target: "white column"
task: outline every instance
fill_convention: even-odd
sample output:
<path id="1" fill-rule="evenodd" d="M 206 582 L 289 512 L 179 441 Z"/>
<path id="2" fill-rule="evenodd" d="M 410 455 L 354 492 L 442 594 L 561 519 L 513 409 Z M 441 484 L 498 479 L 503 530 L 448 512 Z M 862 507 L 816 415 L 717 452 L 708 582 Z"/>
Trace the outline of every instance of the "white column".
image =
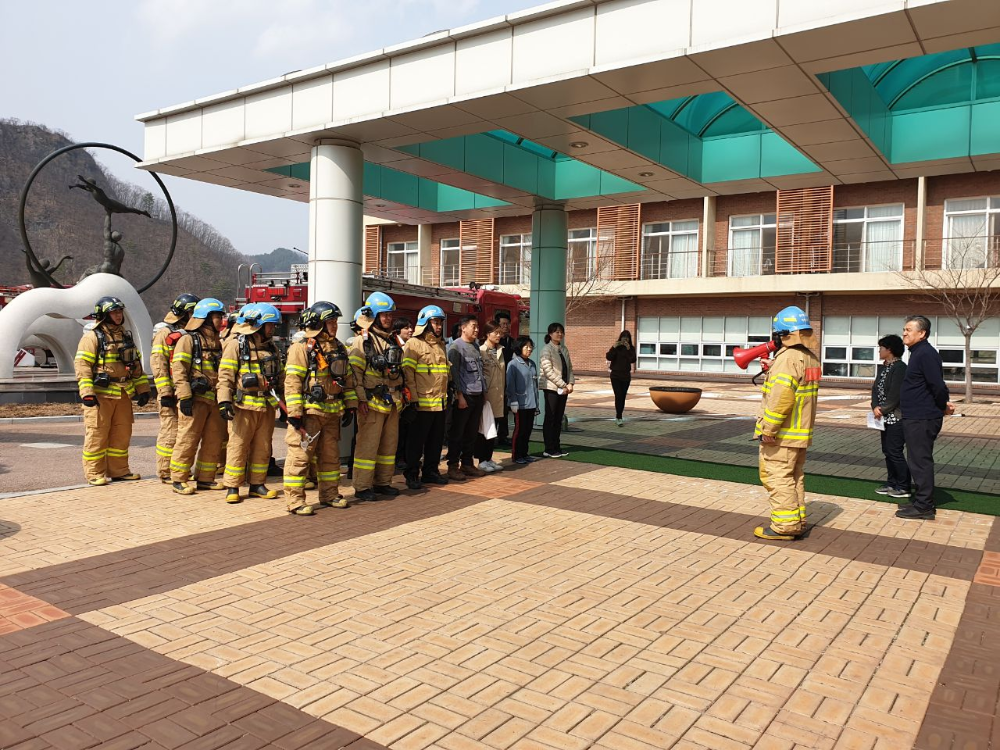
<path id="1" fill-rule="evenodd" d="M 342 341 L 351 336 L 348 325 L 355 310 L 361 306 L 361 281 L 364 247 L 363 208 L 363 155 L 357 143 L 340 140 L 321 140 L 313 147 L 310 166 L 309 288 L 308 301 L 326 300 L 338 305 L 343 313 L 338 334 Z"/>
<path id="2" fill-rule="evenodd" d="M 430 274 L 434 266 L 432 254 L 432 240 L 433 224 L 419 224 L 417 228 L 419 234 L 417 234 L 419 266 L 421 270 L 419 284 L 434 286 L 440 286 L 441 281 L 440 277 L 435 278 Z"/>
<path id="3" fill-rule="evenodd" d="M 916 226 L 915 233 L 914 264 L 914 270 L 922 270 L 924 266 L 924 255 L 925 215 L 927 191 L 926 180 L 926 176 L 919 176 L 917 186 Z"/>
<path id="4" fill-rule="evenodd" d="M 710 276 L 715 249 L 716 196 L 705 196 L 703 200 L 703 217 L 701 229 L 702 237 L 702 249 L 700 274 L 704 279 Z"/>

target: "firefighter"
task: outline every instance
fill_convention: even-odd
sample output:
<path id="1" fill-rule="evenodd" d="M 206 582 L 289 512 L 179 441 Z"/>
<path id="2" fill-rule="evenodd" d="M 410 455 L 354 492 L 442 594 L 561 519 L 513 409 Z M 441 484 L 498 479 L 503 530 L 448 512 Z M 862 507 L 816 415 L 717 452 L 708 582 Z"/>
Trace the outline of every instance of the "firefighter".
<path id="1" fill-rule="evenodd" d="M 319 490 L 319 503 L 326 507 L 347 508 L 348 503 L 339 492 L 340 470 L 340 451 L 339 447 L 341 419 L 358 405 L 354 389 L 354 375 L 346 348 L 336 337 L 340 309 L 330 302 L 320 301 L 313 304 L 302 317 L 304 338 L 289 347 L 285 369 L 285 396 L 288 418 L 286 437 L 287 451 L 284 468 L 284 492 L 289 512 L 298 515 L 313 515 L 313 508 L 306 504 L 305 492 L 310 467 L 315 461 Z"/>
<path id="2" fill-rule="evenodd" d="M 223 347 L 217 390 L 218 407 L 221 415 L 230 425 L 223 484 L 226 488 L 226 503 L 240 503 L 239 488 L 249 473 L 249 495 L 269 499 L 276 498 L 277 492 L 266 487 L 265 483 L 271 451 L 271 442 L 275 425 L 275 408 L 278 402 L 277 394 L 282 387 L 282 357 L 272 340 L 276 324 L 281 320 L 281 313 L 269 303 L 255 303 L 242 309 L 243 322 L 236 325 Z"/>
<path id="3" fill-rule="evenodd" d="M 445 431 L 445 419 L 448 403 L 449 366 L 443 338 L 443 329 L 446 315 L 438 305 L 428 305 L 419 312 L 413 335 L 407 340 L 403 350 L 402 371 L 410 405 L 406 408 L 416 410 L 414 421 L 409 427 L 405 450 L 405 475 L 407 487 L 414 490 L 422 489 L 424 483 L 445 485 L 449 482 L 440 473 L 441 454 Z M 424 462 L 421 481 L 421 458 Z"/>
<path id="4" fill-rule="evenodd" d="M 185 328 L 185 333 L 176 344 L 171 369 L 180 411 L 178 434 L 173 457 L 170 463 L 173 492 L 184 495 L 194 494 L 195 489 L 186 483 L 194 474 L 197 490 L 221 490 L 226 488 L 215 480 L 225 434 L 224 422 L 216 405 L 216 390 L 222 346 L 219 334 L 224 318 L 224 304 L 217 299 L 207 298 L 197 303 Z M 195 471 L 190 471 L 197 452 Z"/>
<path id="5" fill-rule="evenodd" d="M 75 373 L 83 406 L 85 433 L 83 449 L 83 466 L 86 479 L 91 486 L 105 486 L 110 481 L 132 481 L 140 479 L 140 475 L 129 470 L 128 457 L 133 421 L 131 398 L 135 397 L 139 407 L 146 406 L 150 397 L 150 386 L 142 367 L 141 358 L 130 331 L 123 327 L 125 306 L 119 298 L 107 296 L 97 300 L 94 313 L 95 326 L 81 337 L 75 359 Z"/>
<path id="6" fill-rule="evenodd" d="M 225 343 L 231 336 L 236 325 L 243 322 L 242 314 L 250 305 L 244 305 L 239 311 L 231 312 L 227 315 L 225 328 L 220 332 L 220 342 L 224 349 Z M 230 423 L 223 419 L 223 437 L 220 449 L 220 457 L 224 458 L 226 454 L 228 446 L 229 431 Z M 217 468 L 217 476 L 222 476 L 224 473 L 224 463 L 220 462 Z"/>
<path id="7" fill-rule="evenodd" d="M 761 539 L 787 541 L 795 540 L 804 533 L 806 516 L 804 482 L 804 468 L 807 448 L 811 445 L 821 371 L 819 359 L 814 353 L 816 342 L 808 316 L 798 307 L 788 306 L 774 316 L 772 325 L 775 344 L 780 347 L 771 362 L 762 388 L 763 398 L 756 422 L 754 436 L 760 440 L 759 457 L 759 473 L 762 484 L 770 495 L 770 524 L 755 527 L 754 535 Z"/>
<path id="8" fill-rule="evenodd" d="M 401 366 L 402 352 L 392 333 L 392 312 L 396 309 L 392 298 L 381 292 L 374 292 L 368 297 L 358 322 L 362 331 L 355 337 L 350 353 L 350 363 L 354 370 L 357 400 L 358 427 L 353 466 L 353 483 L 356 499 L 360 501 L 373 501 L 398 495 L 398 490 L 391 486 L 395 465 L 402 380 Z"/>
<path id="9" fill-rule="evenodd" d="M 177 401 L 171 376 L 170 365 L 175 345 L 182 334 L 182 330 L 195 306 L 201 300 L 196 295 L 185 293 L 175 299 L 163 321 L 155 326 L 150 355 L 150 364 L 159 403 L 159 431 L 156 439 L 157 473 L 162 483 L 170 483 L 170 461 L 176 440 L 178 420 L 177 411 Z"/>

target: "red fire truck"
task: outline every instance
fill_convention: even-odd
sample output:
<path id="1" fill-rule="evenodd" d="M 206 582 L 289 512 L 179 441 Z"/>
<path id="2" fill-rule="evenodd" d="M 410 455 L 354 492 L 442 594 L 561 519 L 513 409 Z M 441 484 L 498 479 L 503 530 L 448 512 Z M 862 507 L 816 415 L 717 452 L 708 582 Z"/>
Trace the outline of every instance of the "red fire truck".
<path id="1" fill-rule="evenodd" d="M 467 289 L 441 288 L 412 284 L 402 280 L 366 275 L 362 276 L 362 300 L 376 290 L 391 295 L 396 305 L 395 317 L 407 317 L 415 324 L 419 310 L 430 304 L 438 304 L 448 316 L 444 328 L 446 335 L 450 335 L 451 327 L 462 316 L 468 314 L 476 315 L 481 323 L 487 320 L 493 320 L 496 313 L 502 311 L 511 314 L 511 336 L 519 335 L 520 321 L 527 316 L 528 306 L 519 296 L 502 292 L 486 285 Z M 275 306 L 282 314 L 282 325 L 279 337 L 286 338 L 292 332 L 300 314 L 308 305 L 308 266 L 304 264 L 293 264 L 288 272 L 262 272 L 258 264 L 240 264 L 237 274 L 237 286 L 240 296 L 236 301 L 238 306 L 254 302 L 267 302 Z M 344 316 L 353 316 L 355 311 L 343 309 Z"/>

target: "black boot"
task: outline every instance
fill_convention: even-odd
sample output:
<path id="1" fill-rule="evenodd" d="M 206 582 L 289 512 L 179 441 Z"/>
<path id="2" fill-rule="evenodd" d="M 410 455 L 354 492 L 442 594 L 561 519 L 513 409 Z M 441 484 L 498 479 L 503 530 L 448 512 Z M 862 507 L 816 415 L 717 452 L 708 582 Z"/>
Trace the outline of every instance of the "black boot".
<path id="1" fill-rule="evenodd" d="M 371 487 L 360 491 L 357 491 L 354 496 L 355 501 L 360 502 L 372 502 L 382 500 Z"/>
<path id="2" fill-rule="evenodd" d="M 399 496 L 399 490 L 389 485 L 375 485 L 373 488 L 374 492 L 380 495 L 391 497 Z"/>

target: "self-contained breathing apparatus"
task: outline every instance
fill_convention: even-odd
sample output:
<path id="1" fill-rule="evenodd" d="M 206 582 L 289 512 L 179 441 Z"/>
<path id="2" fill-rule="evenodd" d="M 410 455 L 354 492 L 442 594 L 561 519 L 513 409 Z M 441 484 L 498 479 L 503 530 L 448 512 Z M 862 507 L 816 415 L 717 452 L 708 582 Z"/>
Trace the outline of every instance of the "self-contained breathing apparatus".
<path id="1" fill-rule="evenodd" d="M 346 388 L 346 381 L 343 373 L 337 374 L 333 372 L 333 363 L 338 362 L 348 362 L 347 350 L 339 342 L 334 352 L 330 353 L 324 352 L 314 337 L 307 340 L 308 364 L 308 372 L 311 380 L 313 381 L 308 393 L 307 400 L 312 403 L 323 403 L 336 397 L 333 395 L 328 395 L 323 385 L 318 382 L 318 374 L 320 370 L 329 370 L 331 379 L 339 386 L 342 393 Z"/>
<path id="2" fill-rule="evenodd" d="M 363 345 L 368 367 L 388 378 L 397 378 L 401 376 L 401 368 L 403 351 L 392 336 L 384 340 L 384 348 L 377 347 L 374 341 L 378 336 L 373 337 L 368 329 L 361 333 L 363 337 Z M 392 395 L 392 390 L 383 383 L 371 389 L 365 389 L 369 399 L 373 394 L 389 405 L 395 405 L 395 400 Z"/>
<path id="3" fill-rule="evenodd" d="M 221 360 L 221 349 L 214 349 L 205 357 L 203 350 L 201 336 L 195 331 L 185 331 L 186 334 L 192 336 L 192 376 L 190 380 L 190 385 L 193 395 L 203 395 L 211 390 L 211 385 L 202 372 L 202 366 L 206 359 L 217 369 Z M 194 376 L 194 371 L 197 367 L 198 374 Z"/>
<path id="4" fill-rule="evenodd" d="M 267 348 L 265 357 L 260 356 L 261 349 L 255 349 L 258 353 L 257 361 L 260 373 L 248 372 L 243 373 L 240 379 L 240 388 L 237 392 L 236 399 L 238 403 L 242 402 L 245 392 L 265 392 L 272 389 L 280 373 L 281 365 L 281 358 L 273 349 Z M 251 346 L 247 335 L 242 334 L 238 336 L 238 349 L 241 362 L 246 364 L 249 369 L 251 360 Z"/>
<path id="5" fill-rule="evenodd" d="M 139 355 L 130 331 L 122 328 L 122 343 L 119 349 L 119 359 L 127 370 L 127 375 L 115 381 L 123 383 L 129 381 L 134 374 L 135 367 L 139 360 Z M 99 324 L 94 330 L 98 343 L 98 358 L 102 367 L 105 363 L 107 348 L 107 334 Z M 95 373 L 93 380 L 95 387 L 105 389 L 109 388 L 112 382 L 110 374 L 106 372 Z"/>

